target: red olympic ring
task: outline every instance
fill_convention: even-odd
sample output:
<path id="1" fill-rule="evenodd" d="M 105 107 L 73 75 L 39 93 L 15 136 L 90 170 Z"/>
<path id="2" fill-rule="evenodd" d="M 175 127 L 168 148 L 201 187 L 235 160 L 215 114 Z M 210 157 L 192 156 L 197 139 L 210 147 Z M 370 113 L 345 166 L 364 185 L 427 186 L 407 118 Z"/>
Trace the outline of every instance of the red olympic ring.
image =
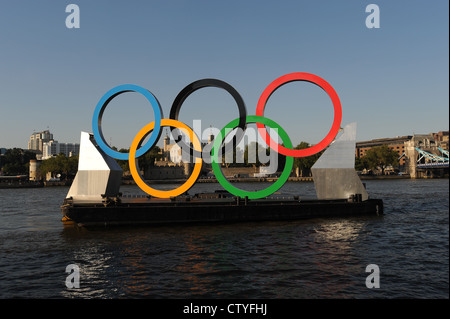
<path id="1" fill-rule="evenodd" d="M 323 79 L 313 74 L 300 72 L 297 72 L 284 75 L 273 81 L 263 92 L 258 102 L 255 115 L 259 116 L 263 116 L 264 111 L 267 101 L 276 89 L 287 83 L 294 81 L 306 81 L 315 84 L 323 89 L 328 94 L 332 101 L 334 109 L 334 118 L 332 126 L 329 132 L 323 140 L 317 144 L 306 149 L 297 150 L 286 148 L 273 141 L 272 139 L 266 130 L 264 124 L 257 123 L 258 131 L 261 136 L 268 146 L 277 152 L 286 156 L 299 157 L 306 157 L 317 153 L 323 150 L 331 143 L 338 133 L 340 128 L 342 117 L 342 110 L 340 100 L 337 94 L 331 85 Z"/>

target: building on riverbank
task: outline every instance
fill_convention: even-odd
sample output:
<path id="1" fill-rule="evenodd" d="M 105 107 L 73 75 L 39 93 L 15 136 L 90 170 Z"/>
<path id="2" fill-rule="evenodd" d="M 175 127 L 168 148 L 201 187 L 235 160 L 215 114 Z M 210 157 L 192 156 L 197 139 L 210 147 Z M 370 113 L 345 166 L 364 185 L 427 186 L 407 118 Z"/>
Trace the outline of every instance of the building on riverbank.
<path id="1" fill-rule="evenodd" d="M 399 157 L 399 161 L 400 171 L 406 167 L 407 159 L 403 154 L 405 151 L 405 142 L 409 141 L 413 136 L 409 135 L 405 136 L 391 138 L 373 139 L 375 140 L 356 142 L 355 157 L 357 158 L 361 158 L 366 155 L 368 151 L 374 147 L 386 145 L 392 150 L 397 152 Z"/>
<path id="2" fill-rule="evenodd" d="M 54 139 L 53 134 L 48 130 L 38 132 L 34 132 L 30 137 L 28 143 L 28 150 L 32 150 L 36 152 L 36 158 L 39 160 L 44 160 L 62 153 L 68 157 L 80 154 L 79 153 L 79 144 L 75 143 L 61 143 Z"/>
<path id="3" fill-rule="evenodd" d="M 52 140 L 53 140 L 53 134 L 51 134 L 49 130 L 45 130 L 45 131 L 38 132 L 34 132 L 30 137 L 28 143 L 28 150 L 34 150 L 39 152 L 39 154 L 42 154 L 44 146 L 44 143 L 48 142 Z"/>
<path id="4" fill-rule="evenodd" d="M 449 148 L 449 131 L 441 131 L 437 133 L 418 134 L 388 138 L 376 139 L 368 141 L 356 142 L 355 158 L 361 158 L 366 155 L 367 151 L 374 147 L 385 145 L 398 153 L 399 167 L 400 171 L 405 172 L 413 178 L 430 177 L 436 177 L 448 175 L 448 167 L 441 169 L 435 167 L 427 169 L 420 168 L 420 164 L 428 163 L 432 161 L 430 158 L 422 157 L 420 150 L 440 157 L 448 157 L 448 155 L 443 154 L 443 150 L 448 152 Z"/>
<path id="5" fill-rule="evenodd" d="M 50 158 L 59 154 L 62 153 L 67 157 L 75 156 L 79 154 L 80 146 L 79 144 L 75 143 L 59 143 L 58 141 L 52 140 L 47 142 L 43 143 L 42 158 L 44 160 Z"/>

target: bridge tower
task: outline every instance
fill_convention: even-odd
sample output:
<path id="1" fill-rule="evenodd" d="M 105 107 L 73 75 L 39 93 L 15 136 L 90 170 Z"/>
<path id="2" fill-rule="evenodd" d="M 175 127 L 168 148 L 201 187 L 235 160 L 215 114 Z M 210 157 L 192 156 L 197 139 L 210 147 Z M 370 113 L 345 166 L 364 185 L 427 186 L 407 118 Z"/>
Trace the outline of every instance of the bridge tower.
<path id="1" fill-rule="evenodd" d="M 448 168 L 448 156 L 441 157 L 442 153 L 440 146 L 440 143 L 433 138 L 434 135 L 428 134 L 426 135 L 414 135 L 410 140 L 405 142 L 405 154 L 407 158 L 407 168 L 411 178 L 419 178 L 429 174 L 434 175 L 439 172 L 436 170 L 431 171 L 431 169 L 435 169 L 434 165 L 430 165 L 446 158 L 447 170 Z M 417 163 L 420 158 L 422 163 Z M 425 167 L 429 165 L 429 170 Z"/>

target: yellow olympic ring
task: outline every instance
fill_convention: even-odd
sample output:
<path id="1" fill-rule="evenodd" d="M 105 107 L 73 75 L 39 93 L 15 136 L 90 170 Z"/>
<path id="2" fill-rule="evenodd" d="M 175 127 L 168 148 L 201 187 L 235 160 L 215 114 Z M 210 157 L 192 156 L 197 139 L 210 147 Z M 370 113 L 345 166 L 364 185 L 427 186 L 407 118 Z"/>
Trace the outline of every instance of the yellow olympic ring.
<path id="1" fill-rule="evenodd" d="M 152 196 L 160 198 L 168 198 L 180 195 L 188 191 L 197 180 L 200 174 L 202 166 L 202 158 L 196 158 L 194 168 L 192 173 L 188 180 L 182 185 L 174 190 L 166 191 L 157 190 L 152 188 L 145 182 L 137 168 L 136 152 L 142 142 L 149 133 L 153 131 L 155 122 L 151 122 L 141 129 L 135 137 L 132 143 L 129 153 L 129 163 L 130 171 L 135 182 L 143 191 Z M 180 128 L 187 136 L 188 134 L 190 140 L 193 144 L 195 150 L 201 152 L 201 145 L 199 140 L 190 127 L 183 123 L 176 120 L 168 119 L 161 119 L 161 126 L 167 126 Z"/>

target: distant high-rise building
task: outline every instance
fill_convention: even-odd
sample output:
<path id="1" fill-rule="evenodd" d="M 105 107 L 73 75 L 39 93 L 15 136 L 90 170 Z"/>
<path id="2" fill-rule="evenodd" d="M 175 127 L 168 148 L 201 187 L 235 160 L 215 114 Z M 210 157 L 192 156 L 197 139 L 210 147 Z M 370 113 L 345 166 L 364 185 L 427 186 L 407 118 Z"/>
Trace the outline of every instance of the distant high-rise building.
<path id="1" fill-rule="evenodd" d="M 59 143 L 58 141 L 52 140 L 53 141 L 45 142 L 43 146 L 42 157 L 43 160 L 57 155 L 61 153 L 65 154 L 66 157 L 74 156 L 79 154 L 80 145 L 79 144 L 69 143 Z"/>
<path id="2" fill-rule="evenodd" d="M 44 143 L 48 142 L 52 140 L 53 140 L 53 134 L 51 134 L 49 130 L 45 130 L 45 131 L 34 133 L 31 135 L 28 143 L 28 149 L 38 151 L 42 153 L 43 151 L 43 147 Z"/>
<path id="3" fill-rule="evenodd" d="M 34 150 L 37 154 L 37 159 L 40 160 L 47 159 L 53 156 L 55 156 L 61 153 L 65 154 L 68 157 L 79 154 L 79 149 L 80 145 L 71 143 L 60 143 L 53 139 L 53 133 L 52 135 L 48 129 L 44 131 L 31 134 L 28 144 L 28 150 Z"/>

